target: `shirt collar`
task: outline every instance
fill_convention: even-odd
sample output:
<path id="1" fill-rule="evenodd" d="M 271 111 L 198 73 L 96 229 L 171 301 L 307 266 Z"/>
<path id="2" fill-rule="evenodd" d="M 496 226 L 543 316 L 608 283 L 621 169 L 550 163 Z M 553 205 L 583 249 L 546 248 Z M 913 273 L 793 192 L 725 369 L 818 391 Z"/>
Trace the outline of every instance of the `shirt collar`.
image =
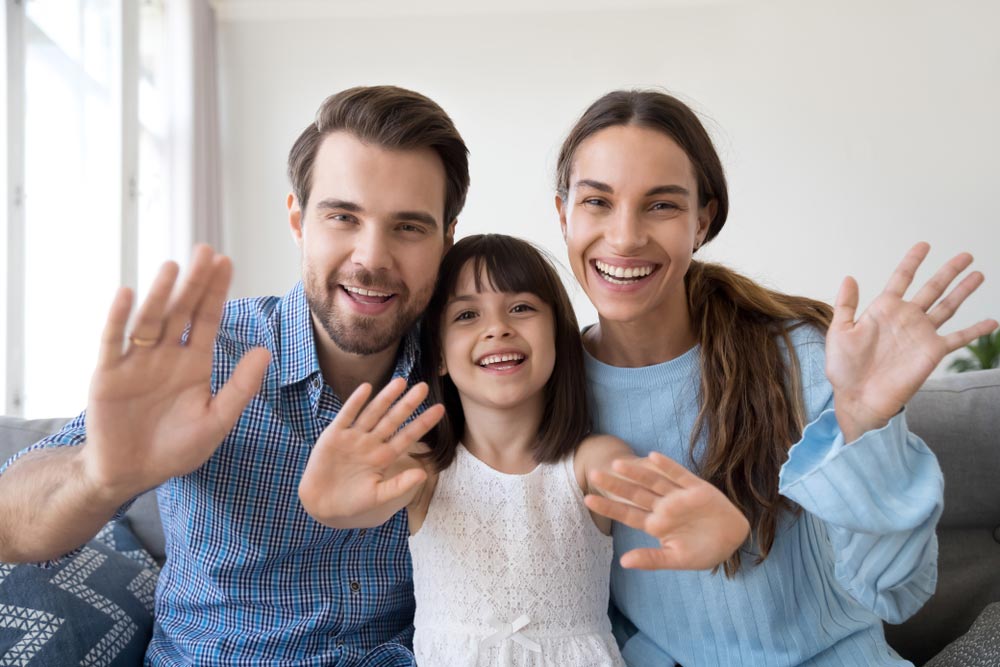
<path id="1" fill-rule="evenodd" d="M 280 319 L 281 333 L 281 348 L 279 354 L 281 366 L 281 387 L 287 387 L 321 373 L 317 355 L 311 317 L 302 282 L 300 281 L 282 298 Z M 392 377 L 403 377 L 409 379 L 417 370 L 419 359 L 419 324 L 410 329 L 404 337 L 399 348 Z"/>

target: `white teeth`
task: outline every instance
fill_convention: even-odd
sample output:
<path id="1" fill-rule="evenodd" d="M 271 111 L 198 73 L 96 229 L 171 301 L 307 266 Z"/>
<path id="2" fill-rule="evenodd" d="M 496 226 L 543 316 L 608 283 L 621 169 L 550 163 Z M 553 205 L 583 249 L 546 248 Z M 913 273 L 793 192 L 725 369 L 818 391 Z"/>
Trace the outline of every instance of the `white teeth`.
<path id="1" fill-rule="evenodd" d="M 611 265 L 599 260 L 595 262 L 598 270 L 606 276 L 621 279 L 635 279 L 644 277 L 652 273 L 654 269 L 654 265 L 648 265 L 637 267 L 624 267 Z"/>
<path id="2" fill-rule="evenodd" d="M 492 355 L 485 357 L 478 362 L 480 366 L 486 366 L 491 364 L 512 361 L 518 361 L 522 360 L 526 357 L 521 354 L 501 354 L 497 355 Z"/>
<path id="3" fill-rule="evenodd" d="M 392 296 L 392 293 L 387 293 L 350 286 L 345 285 L 344 289 L 349 292 L 357 294 L 362 296 L 386 298 Z"/>

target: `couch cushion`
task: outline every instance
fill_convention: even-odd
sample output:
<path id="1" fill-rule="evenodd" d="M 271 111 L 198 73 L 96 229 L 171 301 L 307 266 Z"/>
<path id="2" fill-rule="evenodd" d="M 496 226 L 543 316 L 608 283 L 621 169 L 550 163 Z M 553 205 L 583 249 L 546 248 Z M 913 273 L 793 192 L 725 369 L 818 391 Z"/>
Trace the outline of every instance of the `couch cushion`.
<path id="1" fill-rule="evenodd" d="M 150 555 L 142 550 L 123 520 L 109 524 L 77 553 L 50 568 L 27 564 L 0 564 L 0 664 L 14 664 L 32 667 L 63 666 L 71 664 L 94 664 L 126 667 L 141 664 L 153 627 L 152 613 L 155 587 L 158 571 Z"/>
<path id="2" fill-rule="evenodd" d="M 16 453 L 60 429 L 67 419 L 63 418 L 28 420 L 12 417 L 0 416 L 0 466 Z M 137 498 L 127 513 L 131 527 L 143 546 L 158 562 L 162 563 L 165 557 L 164 538 L 155 493 L 149 492 Z"/>

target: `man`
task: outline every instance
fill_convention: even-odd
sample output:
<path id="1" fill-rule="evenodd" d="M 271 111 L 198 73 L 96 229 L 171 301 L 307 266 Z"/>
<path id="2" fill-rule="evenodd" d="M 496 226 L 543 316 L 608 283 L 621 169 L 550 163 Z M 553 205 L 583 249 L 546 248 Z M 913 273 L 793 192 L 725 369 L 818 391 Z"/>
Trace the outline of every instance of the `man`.
<path id="1" fill-rule="evenodd" d="M 417 351 L 413 327 L 430 298 L 441 257 L 451 244 L 469 184 L 467 148 L 443 109 L 422 95 L 394 87 L 351 88 L 327 99 L 290 151 L 288 169 L 294 192 L 288 196 L 289 225 L 302 254 L 302 281 L 284 296 L 224 302 L 232 270 L 228 260 L 205 247 L 196 248 L 187 279 L 176 289 L 177 265 L 167 263 L 158 275 L 125 340 L 132 295 L 120 290 L 110 310 L 86 411 L 57 434 L 18 454 L 0 476 L 0 561 L 52 560 L 86 542 L 136 495 L 156 486 L 166 538 L 167 560 L 157 587 L 154 635 L 146 657 L 150 665 L 410 665 L 413 601 L 406 518 L 402 513 L 375 530 L 334 530 L 315 522 L 301 508 L 296 491 L 313 446 L 349 394 L 365 382 L 377 390 L 396 378 L 394 398 L 415 381 Z M 416 441 L 441 414 L 432 410 L 415 418 L 404 432 Z M 411 409 L 420 405 L 426 391 L 419 385 L 400 400 Z"/>

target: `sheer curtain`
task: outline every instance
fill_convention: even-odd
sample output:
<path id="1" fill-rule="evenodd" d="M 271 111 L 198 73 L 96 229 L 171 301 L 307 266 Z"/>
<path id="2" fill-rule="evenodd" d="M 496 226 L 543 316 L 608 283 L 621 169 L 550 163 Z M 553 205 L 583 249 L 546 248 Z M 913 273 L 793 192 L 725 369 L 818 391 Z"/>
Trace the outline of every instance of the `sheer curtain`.
<path id="1" fill-rule="evenodd" d="M 188 257 L 192 245 L 201 242 L 209 243 L 219 251 L 224 251 L 221 212 L 221 169 L 217 61 L 217 28 L 215 12 L 207 0 L 171 0 L 164 5 L 171 56 L 169 60 L 169 178 L 170 182 L 169 215 L 171 234 L 171 255 L 182 262 Z"/>

